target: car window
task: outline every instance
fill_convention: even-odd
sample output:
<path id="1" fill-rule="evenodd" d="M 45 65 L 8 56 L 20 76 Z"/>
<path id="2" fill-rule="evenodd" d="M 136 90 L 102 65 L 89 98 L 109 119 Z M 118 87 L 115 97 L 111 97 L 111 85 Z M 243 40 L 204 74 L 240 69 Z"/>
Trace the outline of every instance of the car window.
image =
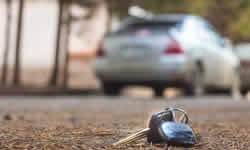
<path id="1" fill-rule="evenodd" d="M 224 47 L 225 45 L 224 46 L 224 41 L 222 37 L 221 36 L 212 25 L 206 22 L 203 23 L 204 31 L 205 29 L 209 37 L 208 37 L 209 39 L 208 40 L 220 47 Z"/>
<path id="2" fill-rule="evenodd" d="M 189 39 L 189 42 L 199 43 L 200 41 L 204 39 L 203 29 L 202 31 L 201 28 L 200 21 L 195 20 L 197 19 L 192 18 L 188 18 L 184 20 L 182 29 L 182 33 L 181 35 L 183 36 L 184 40 L 187 38 Z"/>
<path id="3" fill-rule="evenodd" d="M 167 34 L 165 33 L 169 31 L 169 29 L 174 28 L 178 28 L 182 27 L 178 24 L 180 23 L 174 22 L 168 22 L 164 23 L 160 22 L 162 23 L 156 22 L 141 22 L 143 23 L 138 23 L 130 24 L 125 27 L 124 27 L 117 32 L 122 33 L 134 33 L 138 31 L 143 30 L 151 32 L 153 34 L 161 34 L 161 33 L 165 34 Z"/>

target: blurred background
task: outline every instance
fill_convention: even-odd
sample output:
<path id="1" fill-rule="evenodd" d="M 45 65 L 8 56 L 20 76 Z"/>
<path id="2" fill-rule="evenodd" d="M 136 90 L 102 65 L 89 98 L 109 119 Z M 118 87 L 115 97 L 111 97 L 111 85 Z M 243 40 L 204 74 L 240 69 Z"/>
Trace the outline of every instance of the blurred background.
<path id="1" fill-rule="evenodd" d="M 30 0 L 1 0 L 0 3 L 0 61 L 1 89 L 5 89 L 11 87 L 17 87 L 21 88 L 28 87 L 42 88 L 53 87 L 58 87 L 95 89 L 100 86 L 93 72 L 93 67 L 91 64 L 95 58 L 95 54 L 106 32 L 111 31 L 119 27 L 120 21 L 128 17 L 128 11 L 131 6 L 138 6 L 149 12 L 156 14 L 163 14 L 176 13 L 197 15 L 203 17 L 213 24 L 222 35 L 232 40 L 234 46 L 244 47 L 248 49 L 247 44 L 250 40 L 250 25 L 249 27 L 250 3 L 248 0 L 241 0 L 229 2 L 225 0 L 212 0 L 208 1 L 204 0 L 157 0 L 153 1 L 149 0 L 130 0 L 126 1 L 118 0 Z"/>
<path id="2" fill-rule="evenodd" d="M 190 125 L 197 137 L 197 144 L 192 149 L 220 150 L 231 149 L 249 149 L 250 143 L 250 107 L 250 51 L 250 0 L 97 0 L 0 0 L 0 149 L 75 149 L 93 149 L 97 150 L 110 149 L 110 145 L 118 140 L 147 127 L 149 117 L 154 113 L 169 107 L 183 108 L 190 116 Z M 143 140 L 116 149 L 128 149 L 151 150 L 150 144 Z M 163 146 L 155 149 L 165 149 Z M 183 148 L 171 147 L 180 150 Z"/>

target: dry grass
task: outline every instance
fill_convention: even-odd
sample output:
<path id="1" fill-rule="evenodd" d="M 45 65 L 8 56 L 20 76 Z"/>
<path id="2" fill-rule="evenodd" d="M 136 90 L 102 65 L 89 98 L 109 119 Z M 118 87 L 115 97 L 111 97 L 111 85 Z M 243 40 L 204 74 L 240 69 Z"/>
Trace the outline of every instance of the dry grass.
<path id="1" fill-rule="evenodd" d="M 71 149 L 75 150 L 79 149 L 90 150 L 115 149 L 137 149 L 139 150 L 150 149 L 150 145 L 144 139 L 128 145 L 116 148 L 109 147 L 112 143 L 144 127 L 142 123 L 143 121 L 143 117 L 139 119 L 131 118 L 131 120 L 126 120 L 122 121 L 114 119 L 107 113 L 102 114 L 91 112 L 85 112 L 84 116 L 90 116 L 83 119 L 80 112 L 69 113 L 63 112 L 36 112 L 32 114 L 26 113 L 16 113 L 11 116 L 11 114 L 5 115 L 0 123 L 1 126 L 0 131 L 0 149 L 46 149 Z M 191 125 L 196 134 L 198 142 L 196 146 L 190 149 L 219 150 L 233 150 L 237 149 L 245 150 L 250 148 L 250 120 L 235 121 L 225 120 L 223 121 L 193 121 Z M 162 145 L 158 145 L 155 149 L 163 149 Z M 184 149 L 182 148 L 171 148 L 174 149 Z M 98 120 L 101 118 L 105 120 Z"/>

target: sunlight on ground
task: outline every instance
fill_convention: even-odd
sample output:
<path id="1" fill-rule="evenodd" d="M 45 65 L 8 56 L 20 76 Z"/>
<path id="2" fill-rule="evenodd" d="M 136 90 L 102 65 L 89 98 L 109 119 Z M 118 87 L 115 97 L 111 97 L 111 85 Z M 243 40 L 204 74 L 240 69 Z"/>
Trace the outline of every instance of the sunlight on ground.
<path id="1" fill-rule="evenodd" d="M 154 94 L 152 88 L 142 87 L 129 87 L 124 90 L 124 94 L 127 95 L 134 96 L 132 97 L 145 98 L 149 98 L 153 97 Z M 180 91 L 176 90 L 178 89 L 170 88 L 169 88 L 164 91 L 164 97 L 169 98 L 174 98 L 178 96 L 179 94 L 180 96 Z"/>
<path id="2" fill-rule="evenodd" d="M 151 88 L 143 87 L 131 87 L 124 89 L 124 93 L 125 95 L 129 95 L 134 97 L 145 98 L 149 98 L 153 96 L 153 92 Z"/>

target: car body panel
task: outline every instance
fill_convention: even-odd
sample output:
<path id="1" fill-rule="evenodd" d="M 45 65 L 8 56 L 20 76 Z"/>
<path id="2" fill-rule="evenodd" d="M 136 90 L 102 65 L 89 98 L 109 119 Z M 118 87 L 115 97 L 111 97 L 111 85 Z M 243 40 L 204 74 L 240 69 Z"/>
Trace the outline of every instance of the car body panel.
<path id="1" fill-rule="evenodd" d="M 108 80 L 112 82 L 136 82 L 159 81 L 163 82 L 165 81 L 167 82 L 173 80 L 177 81 L 185 79 L 185 83 L 188 82 L 187 79 L 190 76 L 189 71 L 193 69 L 188 67 L 192 67 L 192 65 L 189 65 L 188 59 L 185 58 L 185 56 L 177 56 L 173 58 L 171 55 L 170 59 L 167 55 L 166 57 L 162 57 L 156 60 L 138 63 L 138 61 L 134 61 L 130 60 L 129 61 L 117 64 L 109 63 L 111 62 L 104 59 L 105 60 L 100 60 L 96 62 L 96 72 L 99 77 L 104 80 Z M 110 66 L 108 68 L 104 67 L 106 66 Z"/>

